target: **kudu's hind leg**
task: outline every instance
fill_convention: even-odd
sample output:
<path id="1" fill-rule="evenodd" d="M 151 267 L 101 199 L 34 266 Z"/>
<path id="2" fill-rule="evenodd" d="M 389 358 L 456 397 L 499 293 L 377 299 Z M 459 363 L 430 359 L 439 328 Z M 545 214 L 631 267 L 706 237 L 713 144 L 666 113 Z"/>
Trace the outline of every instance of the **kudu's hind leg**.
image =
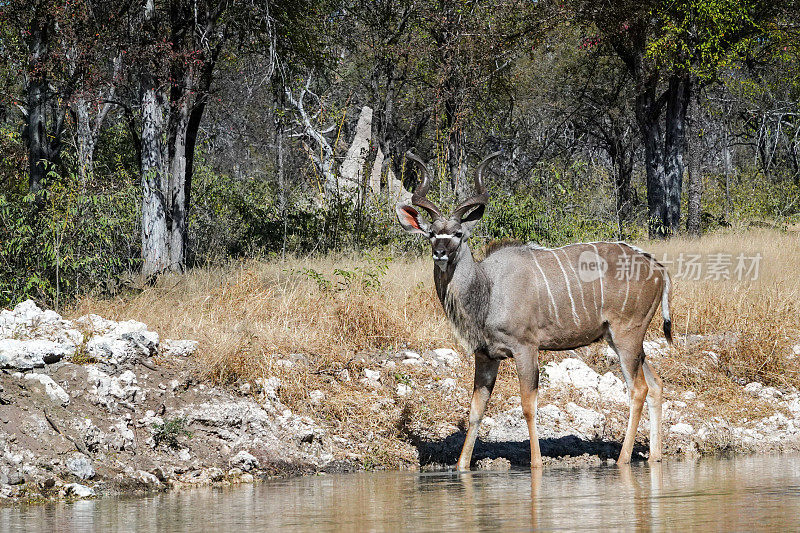
<path id="1" fill-rule="evenodd" d="M 648 392 L 648 388 L 643 369 L 644 353 L 641 341 L 628 344 L 610 342 L 609 343 L 619 356 L 621 367 L 626 383 L 629 395 L 629 417 L 626 432 L 618 462 L 624 464 L 630 463 L 632 452 L 645 399 Z"/>
<path id="2" fill-rule="evenodd" d="M 469 425 L 463 447 L 457 465 L 457 470 L 467 472 L 470 468 L 470 464 L 474 446 L 481 420 L 483 416 L 496 380 L 500 361 L 491 359 L 479 352 L 475 353 L 475 366 L 474 387 L 469 416 Z"/>
<path id="3" fill-rule="evenodd" d="M 662 457 L 661 427 L 662 425 L 662 381 L 646 360 L 643 363 L 643 371 L 645 380 L 648 387 L 647 401 L 650 421 L 650 452 L 649 461 L 654 462 L 661 461 Z"/>
<path id="4" fill-rule="evenodd" d="M 531 468 L 542 468 L 542 460 L 536 428 L 536 417 L 538 402 L 538 391 L 539 375 L 538 350 L 528 350 L 514 355 L 520 386 L 521 400 L 523 413 L 527 423 L 530 438 Z"/>

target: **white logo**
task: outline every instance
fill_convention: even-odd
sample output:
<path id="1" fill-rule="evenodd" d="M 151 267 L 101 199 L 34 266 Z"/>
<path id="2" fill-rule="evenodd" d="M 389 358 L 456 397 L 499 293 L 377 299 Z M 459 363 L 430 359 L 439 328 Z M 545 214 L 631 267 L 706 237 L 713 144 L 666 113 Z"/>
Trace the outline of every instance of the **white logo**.
<path id="1" fill-rule="evenodd" d="M 608 265 L 606 261 L 596 253 L 588 251 L 584 251 L 579 255 L 578 268 L 578 273 L 582 282 L 591 282 L 603 277 L 608 268 Z"/>

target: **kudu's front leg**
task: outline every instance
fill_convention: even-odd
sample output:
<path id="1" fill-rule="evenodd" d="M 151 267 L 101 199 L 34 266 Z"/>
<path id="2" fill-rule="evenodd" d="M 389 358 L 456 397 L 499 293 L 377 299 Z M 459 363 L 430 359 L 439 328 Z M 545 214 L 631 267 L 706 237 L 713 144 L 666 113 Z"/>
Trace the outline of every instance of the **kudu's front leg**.
<path id="1" fill-rule="evenodd" d="M 500 361 L 491 359 L 481 352 L 475 352 L 475 366 L 474 387 L 469 416 L 469 425 L 464 444 L 457 465 L 457 471 L 469 471 L 472 454 L 479 427 L 496 380 Z"/>

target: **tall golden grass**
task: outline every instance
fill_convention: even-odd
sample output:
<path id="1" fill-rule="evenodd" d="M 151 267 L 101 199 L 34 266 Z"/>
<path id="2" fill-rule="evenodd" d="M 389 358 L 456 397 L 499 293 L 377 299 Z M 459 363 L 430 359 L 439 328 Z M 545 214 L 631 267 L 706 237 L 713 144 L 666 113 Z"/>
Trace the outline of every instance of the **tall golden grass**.
<path id="1" fill-rule="evenodd" d="M 109 318 L 141 320 L 166 338 L 191 338 L 201 341 L 195 360 L 198 374 L 217 382 L 250 381 L 275 375 L 282 379 L 281 398 L 292 410 L 310 412 L 362 442 L 371 442 L 377 455 L 394 450 L 389 456 L 374 458 L 377 465 L 400 466 L 414 454 L 396 443 L 405 423 L 420 426 L 460 422 L 467 413 L 468 399 L 455 403 L 424 389 L 413 405 L 398 397 L 390 410 L 374 408 L 381 396 L 357 381 L 373 355 L 407 349 L 419 351 L 439 347 L 460 348 L 455 344 L 433 288 L 432 265 L 428 258 L 397 258 L 382 272 L 370 258 L 343 256 L 325 258 L 235 262 L 226 266 L 195 269 L 184 275 L 162 277 L 155 286 L 115 299 L 82 298 L 69 314 L 96 313 Z M 765 230 L 717 233 L 695 240 L 679 238 L 664 242 L 637 243 L 657 257 L 677 260 L 680 255 L 700 254 L 705 266 L 711 253 L 730 254 L 732 278 L 737 255 L 761 256 L 757 280 L 708 279 L 705 267 L 697 281 L 676 275 L 677 264 L 669 265 L 673 275 L 672 317 L 676 346 L 658 365 L 669 390 L 694 389 L 707 401 L 741 406 L 741 391 L 736 382 L 755 380 L 779 386 L 800 385 L 798 358 L 792 358 L 792 347 L 800 342 L 800 243 L 796 233 Z M 517 392 L 513 366 L 504 364 L 489 414 Z M 400 367 L 394 371 L 383 370 L 384 395 L 392 396 L 395 384 L 415 379 L 415 368 Z M 300 353 L 308 363 L 289 368 L 278 360 Z M 309 400 L 310 390 L 325 390 L 328 400 L 314 407 Z M 602 352 L 597 349 L 586 351 L 587 359 L 602 367 Z M 459 378 L 463 387 L 470 391 L 472 375 L 468 366 Z M 661 337 L 661 320 L 658 314 L 651 326 L 650 337 Z M 341 379 L 345 368 L 353 379 Z M 546 360 L 558 354 L 543 355 Z"/>
<path id="2" fill-rule="evenodd" d="M 717 233 L 698 240 L 676 239 L 666 242 L 653 242 L 642 244 L 658 258 L 665 255 L 676 263 L 669 266 L 673 276 L 673 327 L 679 338 L 678 347 L 685 357 L 711 350 L 719 355 L 719 369 L 728 375 L 746 380 L 756 380 L 780 386 L 800 384 L 797 360 L 793 355 L 793 346 L 800 344 L 800 235 L 794 231 L 757 230 Z M 730 259 L 730 279 L 709 279 L 710 273 L 704 267 L 700 280 L 676 276 L 679 255 L 700 255 L 706 268 L 717 253 Z M 740 254 L 747 258 L 760 257 L 757 279 L 751 279 L 752 274 L 739 281 L 734 271 Z M 707 336 L 693 348 L 679 345 L 685 334 Z"/>

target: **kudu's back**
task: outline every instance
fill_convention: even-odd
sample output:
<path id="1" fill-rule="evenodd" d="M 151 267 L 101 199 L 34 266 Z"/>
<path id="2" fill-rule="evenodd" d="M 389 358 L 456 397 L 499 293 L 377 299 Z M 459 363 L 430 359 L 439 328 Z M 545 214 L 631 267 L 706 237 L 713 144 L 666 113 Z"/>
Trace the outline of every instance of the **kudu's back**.
<path id="1" fill-rule="evenodd" d="M 549 249 L 531 245 L 510 246 L 491 252 L 480 265 L 489 280 L 490 290 L 485 326 L 487 337 L 502 335 L 546 350 L 561 350 L 584 346 L 607 336 L 612 340 L 636 332 L 636 337 L 643 336 L 658 306 L 662 304 L 666 336 L 670 337 L 670 321 L 668 309 L 669 279 L 666 269 L 645 252 L 621 242 L 599 242 L 568 245 L 561 248 Z"/>

